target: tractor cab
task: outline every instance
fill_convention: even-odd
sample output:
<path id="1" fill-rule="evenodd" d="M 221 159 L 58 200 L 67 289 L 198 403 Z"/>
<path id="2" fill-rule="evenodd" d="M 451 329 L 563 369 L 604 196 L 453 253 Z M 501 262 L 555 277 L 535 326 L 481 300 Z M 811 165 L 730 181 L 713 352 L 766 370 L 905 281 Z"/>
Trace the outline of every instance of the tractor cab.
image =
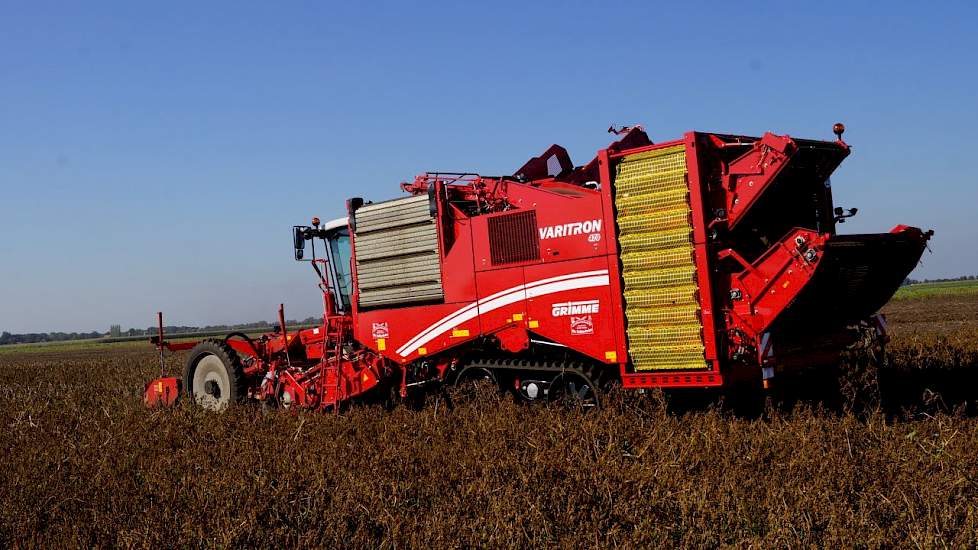
<path id="1" fill-rule="evenodd" d="M 313 218 L 312 226 L 294 226 L 293 230 L 295 254 L 296 261 L 309 261 L 323 281 L 332 291 L 337 309 L 348 313 L 351 308 L 352 282 L 351 267 L 351 248 L 347 218 L 339 218 L 320 225 L 318 218 Z M 316 238 L 323 240 L 317 247 Z M 324 270 L 319 266 L 325 266 Z"/>

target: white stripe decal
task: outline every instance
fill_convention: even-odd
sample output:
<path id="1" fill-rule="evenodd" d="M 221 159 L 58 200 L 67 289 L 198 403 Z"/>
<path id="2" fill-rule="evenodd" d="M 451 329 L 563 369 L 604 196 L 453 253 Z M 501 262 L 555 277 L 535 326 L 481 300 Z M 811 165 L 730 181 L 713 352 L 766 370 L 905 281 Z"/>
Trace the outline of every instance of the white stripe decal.
<path id="1" fill-rule="evenodd" d="M 565 281 L 555 282 L 530 288 L 526 291 L 527 298 L 532 298 L 568 290 L 586 288 L 601 286 L 606 286 L 610 284 L 609 276 L 606 274 Z"/>
<path id="2" fill-rule="evenodd" d="M 457 325 L 464 321 L 455 319 L 465 317 L 465 320 L 469 320 L 474 317 L 468 314 L 478 306 L 508 294 L 525 290 L 527 288 L 555 281 L 570 279 L 599 274 L 608 274 L 607 270 L 583 272 L 544 279 L 529 284 L 516 286 L 496 293 L 466 306 L 455 312 L 443 318 L 420 333 L 406 343 L 405 345 L 398 349 L 398 353 L 414 344 L 416 340 L 428 335 L 432 331 L 437 330 L 442 324 Z M 448 329 L 443 329 L 439 332 L 444 332 Z"/>
<path id="3" fill-rule="evenodd" d="M 451 329 L 480 315 L 523 300 L 567 290 L 610 285 L 610 280 L 607 269 L 598 271 L 582 272 L 545 279 L 507 289 L 489 296 L 456 311 L 443 318 L 419 333 L 397 350 L 398 355 L 406 357 L 422 346 Z"/>

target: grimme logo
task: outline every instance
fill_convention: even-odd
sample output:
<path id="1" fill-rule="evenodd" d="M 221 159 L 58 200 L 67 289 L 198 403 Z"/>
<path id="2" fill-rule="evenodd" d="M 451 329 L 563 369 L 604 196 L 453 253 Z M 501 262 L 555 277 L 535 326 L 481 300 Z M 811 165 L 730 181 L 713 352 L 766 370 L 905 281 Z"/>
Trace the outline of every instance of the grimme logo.
<path id="1" fill-rule="evenodd" d="M 558 317 L 565 316 L 595 314 L 599 313 L 599 300 L 589 300 L 587 301 L 569 302 L 552 304 L 552 317 Z"/>
<path id="2" fill-rule="evenodd" d="M 592 315 L 587 315 L 581 317 L 571 316 L 570 319 L 571 335 L 589 335 L 594 334 L 594 327 Z"/>
<path id="3" fill-rule="evenodd" d="M 372 337 L 375 339 L 385 339 L 390 337 L 389 326 L 387 322 L 381 323 L 372 323 Z"/>
<path id="4" fill-rule="evenodd" d="M 539 228 L 540 238 L 542 240 L 587 234 L 600 233 L 602 225 L 602 220 L 597 219 L 581 222 L 576 222 Z"/>

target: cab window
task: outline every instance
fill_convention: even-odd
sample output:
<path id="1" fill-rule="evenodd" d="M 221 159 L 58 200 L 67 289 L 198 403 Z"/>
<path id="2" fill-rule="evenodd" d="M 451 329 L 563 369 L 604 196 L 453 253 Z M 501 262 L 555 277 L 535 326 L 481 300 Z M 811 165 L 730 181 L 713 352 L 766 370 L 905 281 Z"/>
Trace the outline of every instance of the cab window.
<path id="1" fill-rule="evenodd" d="M 351 259 L 351 250 L 349 234 L 347 229 L 341 229 L 332 235 L 329 239 L 331 255 L 331 262 L 337 284 L 336 290 L 338 302 L 345 312 L 350 310 L 352 290 L 352 278 L 350 273 Z"/>

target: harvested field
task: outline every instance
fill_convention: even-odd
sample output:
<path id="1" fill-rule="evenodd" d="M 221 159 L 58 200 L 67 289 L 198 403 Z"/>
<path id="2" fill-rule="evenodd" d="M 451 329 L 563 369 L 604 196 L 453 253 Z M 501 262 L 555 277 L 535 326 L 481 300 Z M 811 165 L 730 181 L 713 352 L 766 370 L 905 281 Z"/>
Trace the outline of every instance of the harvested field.
<path id="1" fill-rule="evenodd" d="M 140 403 L 141 385 L 157 371 L 152 349 L 128 345 L 28 350 L 0 353 L 3 470 L 0 474 L 0 544 L 5 547 L 272 547 L 474 547 L 581 546 L 974 547 L 978 542 L 978 377 L 978 296 L 956 295 L 894 302 L 888 309 L 893 335 L 892 364 L 879 373 L 880 390 L 862 385 L 860 375 L 844 374 L 842 398 L 835 403 L 803 402 L 791 410 L 772 410 L 760 417 L 733 414 L 716 403 L 691 405 L 674 396 L 611 395 L 602 410 L 585 414 L 553 408 L 521 406 L 489 394 L 448 409 L 443 400 L 419 410 L 357 406 L 338 415 L 264 413 L 253 407 L 238 407 L 218 415 L 190 408 L 147 412 Z"/>

